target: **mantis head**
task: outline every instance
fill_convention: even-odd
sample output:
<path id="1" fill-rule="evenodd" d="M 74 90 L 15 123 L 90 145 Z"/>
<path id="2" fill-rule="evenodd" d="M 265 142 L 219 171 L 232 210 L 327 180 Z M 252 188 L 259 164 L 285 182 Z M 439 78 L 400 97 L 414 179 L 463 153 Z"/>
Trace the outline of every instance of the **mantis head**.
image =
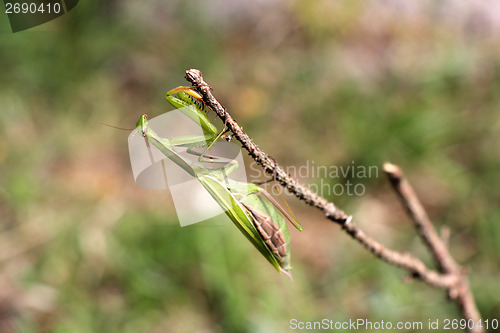
<path id="1" fill-rule="evenodd" d="M 146 129 L 148 122 L 148 116 L 145 114 L 143 114 L 139 119 L 137 123 L 136 122 L 136 127 L 140 129 L 139 130 L 142 136 L 145 137 L 146 137 Z"/>

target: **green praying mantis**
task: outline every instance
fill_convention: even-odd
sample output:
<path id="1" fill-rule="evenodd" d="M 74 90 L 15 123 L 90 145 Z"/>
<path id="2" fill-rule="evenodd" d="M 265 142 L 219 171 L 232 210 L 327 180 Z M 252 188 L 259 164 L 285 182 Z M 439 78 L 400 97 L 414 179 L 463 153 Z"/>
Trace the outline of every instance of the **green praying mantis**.
<path id="1" fill-rule="evenodd" d="M 201 98 L 191 87 L 178 87 L 167 92 L 165 97 L 168 102 L 181 111 L 189 118 L 200 125 L 204 134 L 176 137 L 168 139 L 160 137 L 149 125 L 147 115 L 142 115 L 136 125 L 139 133 L 145 138 L 147 145 L 151 144 L 170 160 L 189 174 L 197 179 L 223 210 L 235 225 L 251 243 L 267 260 L 271 265 L 291 278 L 290 271 L 290 236 L 286 224 L 286 220 L 290 221 L 298 230 L 303 230 L 299 222 L 292 217 L 262 188 L 255 184 L 231 180 L 226 177 L 238 167 L 237 162 L 233 160 L 220 167 L 209 166 L 201 162 L 208 161 L 223 164 L 227 159 L 211 156 L 205 157 L 210 149 L 225 132 L 226 128 L 219 132 L 207 117 Z M 198 157 L 197 161 L 190 160 L 175 150 L 179 147 L 186 147 L 191 154 Z M 201 154 L 193 149 L 207 147 Z"/>

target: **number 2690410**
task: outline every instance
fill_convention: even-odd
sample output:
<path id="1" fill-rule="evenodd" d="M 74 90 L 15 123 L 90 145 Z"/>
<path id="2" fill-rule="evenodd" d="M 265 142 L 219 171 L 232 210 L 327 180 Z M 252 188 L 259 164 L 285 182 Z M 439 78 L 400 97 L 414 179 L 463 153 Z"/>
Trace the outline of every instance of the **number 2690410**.
<path id="1" fill-rule="evenodd" d="M 42 4 L 23 2 L 25 3 L 18 3 L 6 2 L 6 14 L 24 14 L 31 13 L 29 14 L 41 13 L 45 13 L 49 14 L 56 13 L 54 14 L 60 13 L 62 9 L 61 4 L 57 2 L 51 3 L 42 3 Z"/>

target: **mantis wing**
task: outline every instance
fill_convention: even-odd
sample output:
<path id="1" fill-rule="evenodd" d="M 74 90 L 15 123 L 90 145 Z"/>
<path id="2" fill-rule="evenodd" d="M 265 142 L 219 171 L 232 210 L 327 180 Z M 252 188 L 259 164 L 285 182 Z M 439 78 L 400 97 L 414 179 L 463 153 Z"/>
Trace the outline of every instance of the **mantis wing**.
<path id="1" fill-rule="evenodd" d="M 280 211 L 275 207 L 273 203 L 268 200 L 264 197 L 255 193 L 252 193 L 244 198 L 242 201 L 243 206 L 249 211 L 253 218 L 257 230 L 263 240 L 274 257 L 279 262 L 283 272 L 291 278 L 289 271 L 291 267 L 290 264 L 290 237 L 286 222 L 286 220 Z"/>
<path id="2" fill-rule="evenodd" d="M 202 174 L 197 177 L 204 187 L 224 210 L 227 215 L 235 225 L 264 257 L 280 272 L 281 263 L 271 251 L 262 239 L 261 236 L 255 228 L 252 217 L 247 213 L 247 209 L 242 206 L 235 198 L 231 192 L 223 185 L 219 181 L 212 177 L 207 175 Z"/>

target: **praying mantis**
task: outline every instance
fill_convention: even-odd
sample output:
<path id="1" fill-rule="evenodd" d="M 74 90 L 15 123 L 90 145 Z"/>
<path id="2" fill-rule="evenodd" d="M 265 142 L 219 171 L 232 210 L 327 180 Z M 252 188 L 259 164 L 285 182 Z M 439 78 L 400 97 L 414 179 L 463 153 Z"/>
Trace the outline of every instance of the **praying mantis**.
<path id="1" fill-rule="evenodd" d="M 237 168 L 237 161 L 231 161 L 220 167 L 205 166 L 202 162 L 207 160 L 204 156 L 223 134 L 225 129 L 219 132 L 215 126 L 211 123 L 203 109 L 203 104 L 197 103 L 202 98 L 189 87 L 178 87 L 167 92 L 165 97 L 168 102 L 180 110 L 189 118 L 199 124 L 204 134 L 178 137 L 168 139 L 160 137 L 157 133 L 150 128 L 147 115 L 142 115 L 136 125 L 138 131 L 145 139 L 147 145 L 151 144 L 169 159 L 193 177 L 195 177 L 215 200 L 234 224 L 271 265 L 291 278 L 290 269 L 290 236 L 286 224 L 286 220 L 290 221 L 298 230 L 302 230 L 300 223 L 293 218 L 263 189 L 257 185 L 228 179 L 227 175 Z M 187 147 L 189 152 L 199 157 L 197 161 L 191 161 L 175 150 L 176 147 Z M 208 161 L 215 162 L 221 162 L 225 159 L 209 156 Z M 207 147 L 200 155 L 192 149 Z"/>

